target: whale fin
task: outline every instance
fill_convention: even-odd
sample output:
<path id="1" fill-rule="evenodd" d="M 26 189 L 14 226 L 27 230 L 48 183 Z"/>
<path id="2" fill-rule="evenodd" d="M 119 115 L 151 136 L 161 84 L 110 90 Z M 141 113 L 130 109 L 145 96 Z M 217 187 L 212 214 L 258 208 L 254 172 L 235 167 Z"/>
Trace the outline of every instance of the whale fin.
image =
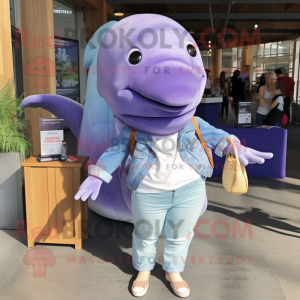
<path id="1" fill-rule="evenodd" d="M 58 118 L 63 118 L 65 122 L 70 129 L 77 138 L 79 138 L 80 130 L 83 114 L 83 106 L 77 102 L 66 97 L 58 95 L 50 94 L 44 94 L 40 95 L 35 95 L 29 96 L 24 99 L 20 105 L 20 107 L 40 107 L 47 110 L 53 114 Z"/>

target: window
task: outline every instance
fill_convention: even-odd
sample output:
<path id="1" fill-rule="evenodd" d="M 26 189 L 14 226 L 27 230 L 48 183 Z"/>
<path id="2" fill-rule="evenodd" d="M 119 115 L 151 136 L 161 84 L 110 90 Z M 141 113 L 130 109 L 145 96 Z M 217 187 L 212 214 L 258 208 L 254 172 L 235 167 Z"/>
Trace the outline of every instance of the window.
<path id="1" fill-rule="evenodd" d="M 208 55 L 207 51 L 200 51 L 203 63 L 204 68 L 211 68 L 212 65 L 211 60 L 211 54 L 209 57 L 209 53 Z"/>
<path id="2" fill-rule="evenodd" d="M 293 67 L 293 59 L 294 45 L 294 41 L 285 41 L 283 42 L 276 42 L 258 45 L 257 47 L 253 49 L 253 81 L 257 81 L 261 74 L 266 72 L 269 70 L 274 70 L 281 67 L 285 67 L 286 76 L 292 77 Z"/>
<path id="3" fill-rule="evenodd" d="M 66 5 L 61 3 L 58 1 L 54 0 L 53 2 L 54 24 L 54 35 L 72 39 L 76 39 L 76 31 L 75 14 L 75 10 Z"/>
<path id="4" fill-rule="evenodd" d="M 291 42 L 289 41 L 286 41 L 279 43 L 278 48 L 278 56 L 290 55 L 290 46 Z"/>

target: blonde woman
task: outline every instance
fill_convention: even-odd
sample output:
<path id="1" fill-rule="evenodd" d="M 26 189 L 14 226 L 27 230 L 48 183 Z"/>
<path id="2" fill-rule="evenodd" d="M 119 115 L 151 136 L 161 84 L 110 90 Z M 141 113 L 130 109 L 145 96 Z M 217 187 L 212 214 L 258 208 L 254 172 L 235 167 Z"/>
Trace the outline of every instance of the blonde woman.
<path id="1" fill-rule="evenodd" d="M 270 106 L 272 102 L 273 97 L 275 96 L 275 92 L 274 87 L 276 80 L 276 76 L 275 72 L 271 71 L 268 71 L 266 75 L 266 84 L 261 86 L 259 89 L 259 106 L 256 113 L 256 121 L 257 125 L 264 125 L 264 117 L 269 113 L 271 109 Z"/>
<path id="2" fill-rule="evenodd" d="M 275 72 L 269 70 L 266 74 L 265 78 L 266 80 L 266 84 L 260 87 L 259 90 L 259 98 L 260 106 L 259 106 L 257 111 L 256 116 L 257 125 L 264 125 L 264 118 L 270 111 L 270 104 L 272 103 L 272 99 L 275 95 L 274 85 L 275 85 L 276 80 L 276 76 Z"/>

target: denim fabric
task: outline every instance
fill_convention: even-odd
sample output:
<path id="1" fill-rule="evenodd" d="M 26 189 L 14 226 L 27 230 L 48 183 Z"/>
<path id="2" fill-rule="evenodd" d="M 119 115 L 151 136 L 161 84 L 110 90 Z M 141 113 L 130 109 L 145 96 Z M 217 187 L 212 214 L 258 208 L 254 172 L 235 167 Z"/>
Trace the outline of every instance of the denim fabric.
<path id="1" fill-rule="evenodd" d="M 135 136 L 136 144 L 134 152 L 130 164 L 128 174 L 126 178 L 126 190 L 132 193 L 136 191 L 139 185 L 150 169 L 156 159 L 156 150 L 151 135 L 137 131 Z M 205 177 L 211 177 L 213 170 L 206 153 L 195 133 L 195 127 L 193 123 L 189 121 L 188 125 L 178 132 L 177 148 L 183 160 L 187 162 L 190 166 L 194 168 L 196 172 Z M 117 138 L 113 141 L 112 146 L 98 159 L 96 166 L 102 169 L 97 176 L 107 183 L 112 179 L 111 175 L 116 168 L 120 167 L 123 169 L 129 153 L 129 146 L 131 127 L 125 127 Z M 227 145 L 225 138 L 231 135 L 221 129 L 217 129 L 198 117 L 195 117 L 204 140 L 208 148 L 215 149 L 215 154 L 219 156 L 224 156 L 223 150 Z M 232 136 L 234 140 L 240 141 L 237 137 Z"/>
<path id="2" fill-rule="evenodd" d="M 262 119 L 266 116 L 264 115 L 262 115 L 258 113 L 256 113 L 256 119 L 257 125 L 264 125 L 264 119 Z"/>
<path id="3" fill-rule="evenodd" d="M 223 118 L 224 114 L 224 108 L 225 110 L 226 117 L 228 117 L 228 109 L 229 101 L 228 103 L 227 98 L 226 96 L 224 97 L 223 98 L 221 106 L 221 114 Z"/>
<path id="4" fill-rule="evenodd" d="M 281 119 L 277 121 L 273 126 L 280 126 L 281 124 Z"/>
<path id="5" fill-rule="evenodd" d="M 193 229 L 200 215 L 204 213 L 203 209 L 205 204 L 206 195 L 205 186 L 205 179 L 200 178 L 174 191 L 162 193 L 144 194 L 146 193 L 132 193 L 131 197 L 134 227 L 132 236 L 133 238 L 132 263 L 134 268 L 139 271 L 143 271 L 152 270 L 156 263 L 156 255 L 158 239 L 161 235 L 164 227 L 163 236 L 164 244 L 162 268 L 168 272 L 182 272 L 184 269 L 190 243 L 194 235 Z"/>

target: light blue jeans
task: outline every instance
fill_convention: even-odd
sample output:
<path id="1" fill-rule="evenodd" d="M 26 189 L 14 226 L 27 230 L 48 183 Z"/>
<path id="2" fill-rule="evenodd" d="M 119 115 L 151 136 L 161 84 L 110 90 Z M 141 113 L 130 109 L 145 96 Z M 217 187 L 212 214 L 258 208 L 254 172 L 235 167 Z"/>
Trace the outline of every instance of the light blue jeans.
<path id="1" fill-rule="evenodd" d="M 132 262 L 134 268 L 139 271 L 143 271 L 152 270 L 156 263 L 156 254 L 158 241 L 164 226 L 164 247 L 162 268 L 167 272 L 178 273 L 183 271 L 184 269 L 189 246 L 194 235 L 194 227 L 199 218 L 204 213 L 206 201 L 205 179 L 201 177 L 200 178 L 174 191 L 162 193 L 131 193 L 133 218 L 134 222 L 133 239 Z"/>

